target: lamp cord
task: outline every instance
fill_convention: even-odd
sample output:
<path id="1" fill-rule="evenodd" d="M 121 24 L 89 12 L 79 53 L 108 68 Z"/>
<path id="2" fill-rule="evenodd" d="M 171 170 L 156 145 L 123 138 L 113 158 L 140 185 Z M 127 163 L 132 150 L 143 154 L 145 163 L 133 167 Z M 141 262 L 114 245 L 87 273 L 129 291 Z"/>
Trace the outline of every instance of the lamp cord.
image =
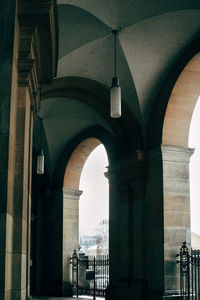
<path id="1" fill-rule="evenodd" d="M 40 152 L 43 150 L 41 149 L 42 147 L 41 148 L 42 140 L 41 134 L 42 130 L 42 120 L 40 120 Z"/>
<path id="2" fill-rule="evenodd" d="M 40 149 L 39 149 L 41 152 L 42 148 L 42 124 L 43 118 L 42 118 L 37 115 L 36 116 L 39 120 L 40 124 L 39 122 L 39 132 L 40 130 L 39 135 L 39 145 Z"/>
<path id="3" fill-rule="evenodd" d="M 114 73 L 116 78 L 117 76 L 117 35 L 116 37 L 117 33 L 118 32 L 114 32 Z"/>

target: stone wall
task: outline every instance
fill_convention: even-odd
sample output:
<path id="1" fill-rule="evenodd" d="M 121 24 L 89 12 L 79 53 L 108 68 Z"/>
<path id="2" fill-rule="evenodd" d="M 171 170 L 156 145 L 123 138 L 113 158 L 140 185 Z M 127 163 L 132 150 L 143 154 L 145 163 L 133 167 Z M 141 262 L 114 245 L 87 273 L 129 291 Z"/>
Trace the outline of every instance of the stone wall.
<path id="1" fill-rule="evenodd" d="M 63 282 L 65 286 L 68 281 L 68 283 L 72 282 L 72 266 L 70 263 L 70 258 L 71 258 L 75 249 L 78 254 L 79 250 L 79 198 L 82 193 L 81 191 L 67 188 L 63 188 Z M 64 294 L 67 291 L 63 291 Z"/>
<path id="2" fill-rule="evenodd" d="M 177 258 L 176 256 L 179 252 L 181 243 L 185 241 L 191 244 L 190 231 L 190 201 L 189 178 L 189 167 L 190 157 L 193 153 L 192 149 L 182 147 L 162 145 L 163 171 L 163 187 L 164 231 L 164 276 L 165 294 L 166 296 L 178 293 L 180 288 L 179 283 L 179 266 L 176 262 Z"/>

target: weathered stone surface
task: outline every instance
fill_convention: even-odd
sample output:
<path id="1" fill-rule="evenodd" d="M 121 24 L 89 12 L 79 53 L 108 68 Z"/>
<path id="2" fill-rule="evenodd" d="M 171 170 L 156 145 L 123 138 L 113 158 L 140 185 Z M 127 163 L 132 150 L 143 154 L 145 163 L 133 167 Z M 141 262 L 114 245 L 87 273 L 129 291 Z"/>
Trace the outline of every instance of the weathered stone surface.
<path id="1" fill-rule="evenodd" d="M 186 241 L 190 243 L 190 236 L 187 234 L 190 230 L 190 208 L 189 175 L 189 163 L 193 150 L 187 148 L 174 146 L 162 146 L 163 162 L 163 166 L 164 204 L 164 251 L 165 271 L 164 275 L 165 285 L 165 291 L 179 289 L 179 269 L 176 262 L 176 254 L 178 254 L 181 242 Z"/>
<path id="2" fill-rule="evenodd" d="M 82 191 L 64 187 L 63 190 L 63 280 L 65 281 L 72 282 L 72 274 L 70 262 L 70 256 L 71 258 L 74 250 L 78 251 L 79 247 L 79 198 L 82 193 Z"/>

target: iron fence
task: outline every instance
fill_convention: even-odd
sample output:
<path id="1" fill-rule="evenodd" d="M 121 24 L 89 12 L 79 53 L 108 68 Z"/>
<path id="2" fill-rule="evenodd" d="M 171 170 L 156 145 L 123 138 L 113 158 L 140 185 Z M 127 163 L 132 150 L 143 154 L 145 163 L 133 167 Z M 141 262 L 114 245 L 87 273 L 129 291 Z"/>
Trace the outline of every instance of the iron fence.
<path id="1" fill-rule="evenodd" d="M 105 297 L 106 292 L 109 282 L 109 259 L 108 255 L 101 255 L 90 257 L 83 255 L 77 254 L 75 250 L 72 257 L 72 277 L 74 293 L 77 297 L 80 295 L 84 295 L 93 296 L 93 299 L 96 299 L 96 296 L 101 297 Z"/>
<path id="2" fill-rule="evenodd" d="M 200 250 L 192 250 L 194 249 L 189 250 L 187 246 L 186 242 L 183 242 L 180 249 L 180 285 L 181 299 L 186 300 L 200 300 Z"/>

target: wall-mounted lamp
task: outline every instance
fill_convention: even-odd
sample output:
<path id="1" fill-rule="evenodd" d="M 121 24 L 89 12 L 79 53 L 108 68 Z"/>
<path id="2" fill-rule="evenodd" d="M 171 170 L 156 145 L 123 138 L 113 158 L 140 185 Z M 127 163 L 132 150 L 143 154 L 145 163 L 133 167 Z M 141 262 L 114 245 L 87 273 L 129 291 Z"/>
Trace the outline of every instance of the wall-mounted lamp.
<path id="1" fill-rule="evenodd" d="M 121 88 L 119 85 L 119 79 L 117 76 L 117 36 L 119 31 L 117 30 L 113 30 L 112 33 L 114 37 L 114 76 L 112 79 L 112 86 L 110 90 L 110 114 L 112 118 L 117 118 L 121 117 Z"/>
<path id="2" fill-rule="evenodd" d="M 42 118 L 41 118 L 37 116 L 40 120 L 40 134 L 39 132 L 40 136 L 40 153 L 37 157 L 37 174 L 41 175 L 44 174 L 44 156 L 42 146 L 41 136 L 42 134 Z"/>

